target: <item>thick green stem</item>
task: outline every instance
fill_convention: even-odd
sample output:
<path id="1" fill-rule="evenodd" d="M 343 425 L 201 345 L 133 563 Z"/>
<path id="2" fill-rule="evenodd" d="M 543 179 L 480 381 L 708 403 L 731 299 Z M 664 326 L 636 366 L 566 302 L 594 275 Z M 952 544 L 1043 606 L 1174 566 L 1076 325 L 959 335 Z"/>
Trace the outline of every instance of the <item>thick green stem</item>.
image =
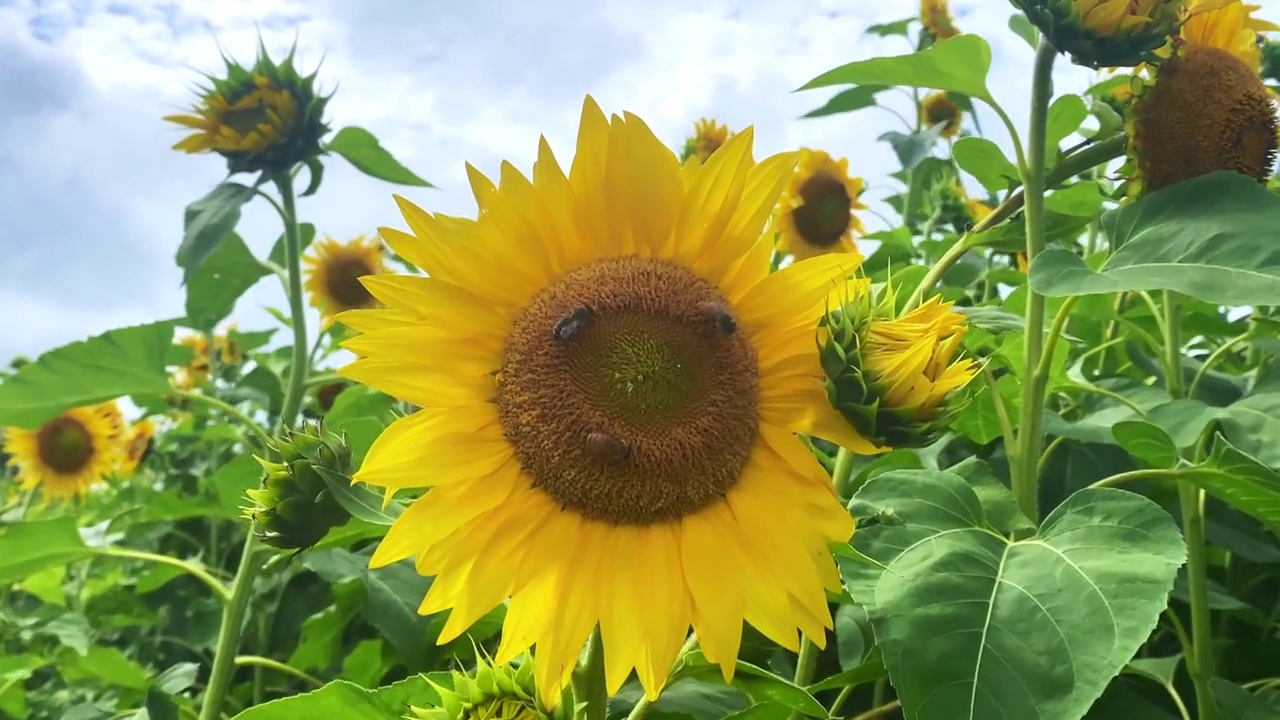
<path id="1" fill-rule="evenodd" d="M 806 636 L 802 636 L 793 680 L 794 685 L 804 688 L 812 683 L 816 672 L 819 653 L 817 646 Z M 790 720 L 801 720 L 805 716 L 796 710 L 790 716 Z"/>
<path id="2" fill-rule="evenodd" d="M 1027 517 L 1038 523 L 1038 466 L 1043 440 L 1042 424 L 1047 376 L 1040 367 L 1044 346 L 1045 296 L 1028 289 L 1024 339 L 1024 400 L 1018 428 L 1018 449 L 1012 470 L 1012 490 L 1020 508 Z M 1043 40 L 1037 52 L 1033 72 L 1027 160 L 1023 179 L 1028 262 L 1032 262 L 1045 247 L 1044 217 L 1044 194 L 1046 189 L 1047 115 L 1052 95 L 1052 72 L 1057 50 Z"/>
<path id="3" fill-rule="evenodd" d="M 1176 293 L 1166 290 L 1163 294 L 1163 320 L 1161 329 L 1163 333 L 1164 360 L 1167 390 L 1171 398 L 1176 399 L 1182 397 L 1182 384 L 1181 339 L 1178 297 Z"/>
<path id="4" fill-rule="evenodd" d="M 844 448 L 840 448 L 835 458 L 832 476 L 833 485 L 841 498 L 848 499 L 858 488 L 852 486 L 852 480 L 854 476 L 853 470 L 856 456 Z"/>
<path id="5" fill-rule="evenodd" d="M 253 587 L 263 563 L 257 536 L 251 531 L 246 538 L 229 600 L 224 608 L 208 684 L 203 697 L 199 720 L 218 720 L 235 668 L 235 659 L 239 648 L 245 617 L 253 595 Z M 281 196 L 280 214 L 284 222 L 286 270 L 288 274 L 288 289 L 293 336 L 292 365 L 279 422 L 280 428 L 291 428 L 296 419 L 301 404 L 308 372 L 308 353 L 305 308 L 303 302 L 301 270 L 301 246 L 292 177 L 288 172 L 275 174 L 273 179 Z"/>
<path id="6" fill-rule="evenodd" d="M 572 684 L 576 707 L 575 716 L 578 720 L 605 720 L 607 716 L 608 694 L 606 684 L 604 651 L 600 631 L 598 626 L 592 633 L 588 642 L 585 656 L 573 674 Z"/>

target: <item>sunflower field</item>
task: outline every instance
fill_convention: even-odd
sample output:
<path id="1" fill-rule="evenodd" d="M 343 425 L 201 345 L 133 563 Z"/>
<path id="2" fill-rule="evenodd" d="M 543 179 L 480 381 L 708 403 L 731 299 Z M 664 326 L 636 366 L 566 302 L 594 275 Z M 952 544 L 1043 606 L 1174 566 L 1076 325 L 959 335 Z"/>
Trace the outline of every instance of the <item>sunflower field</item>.
<path id="1" fill-rule="evenodd" d="M 1280 720 L 1280 182 L 1274 180 L 1280 48 L 1265 36 L 1280 29 L 1239 0 L 1015 0 L 1007 29 L 1033 47 L 1028 117 L 1012 117 L 988 83 L 992 49 L 976 28 L 959 28 L 945 0 L 923 0 L 918 15 L 866 31 L 902 43 L 903 54 L 855 61 L 795 84 L 814 99 L 810 122 L 858 126 L 858 114 L 890 111 L 903 127 L 880 137 L 899 159 L 887 216 L 876 211 L 848 160 L 815 147 L 756 154 L 753 130 L 701 118 L 685 141 L 662 140 L 636 115 L 583 101 L 575 146 L 557 156 L 543 137 L 529 175 L 506 162 L 495 179 L 466 166 L 477 212 L 455 218 L 395 195 L 400 214 L 363 237 L 335 240 L 307 221 L 307 203 L 326 202 L 325 164 L 345 161 L 375 181 L 431 189 L 362 127 L 331 128 L 326 110 L 343 99 L 290 52 L 211 70 L 187 112 L 163 118 L 182 134 L 175 151 L 221 155 L 227 174 L 173 218 L 186 307 L 152 323 L 120 328 L 10 363 L 0 378 L 0 717 L 16 720 L 823 720 Z M 239 297 L 262 281 L 280 284 L 276 326 L 243 328 L 229 322 Z M 248 203 L 273 207 L 281 233 L 267 257 L 257 257 L 236 227 Z M 1097 72 L 1087 93 L 1055 93 L 1054 68 L 1070 62 Z M 1002 124 L 1000 143 L 985 136 L 976 109 Z"/>

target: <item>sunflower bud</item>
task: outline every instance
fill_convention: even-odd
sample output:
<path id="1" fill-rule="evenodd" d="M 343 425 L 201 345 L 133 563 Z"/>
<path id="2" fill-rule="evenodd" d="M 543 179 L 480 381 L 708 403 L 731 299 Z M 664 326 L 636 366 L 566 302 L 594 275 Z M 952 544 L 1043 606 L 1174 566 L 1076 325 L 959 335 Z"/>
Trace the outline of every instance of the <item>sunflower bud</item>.
<path id="1" fill-rule="evenodd" d="M 253 506 L 245 509 L 245 516 L 252 520 L 257 533 L 267 545 L 284 550 L 304 550 L 314 545 L 332 529 L 346 523 L 350 516 L 329 490 L 324 476 L 329 473 L 348 478 L 352 470 L 350 451 L 343 438 L 328 433 L 316 425 L 289 432 L 286 438 L 277 441 L 273 447 L 281 459 L 278 463 L 257 458 L 266 472 L 261 487 L 246 493 Z"/>
<path id="2" fill-rule="evenodd" d="M 965 386 L 976 374 L 976 367 L 970 359 L 956 360 L 968 321 L 936 296 L 914 310 L 898 315 L 893 290 L 880 293 L 860 292 L 838 307 L 828 311 L 821 323 L 819 346 L 820 359 L 827 378 L 828 400 L 859 433 L 878 445 L 898 448 L 923 447 L 935 441 L 961 407 L 950 400 L 954 392 Z"/>
<path id="3" fill-rule="evenodd" d="M 430 681 L 440 698 L 439 705 L 430 708 L 410 707 L 411 716 L 420 720 L 472 720 L 478 718 L 487 718 L 495 720 L 544 720 L 551 715 L 539 706 L 535 699 L 532 663 L 526 662 L 515 668 L 494 665 L 478 656 L 476 668 L 472 674 L 452 672 L 452 689 Z"/>
<path id="4" fill-rule="evenodd" d="M 1026 14 L 1029 19 L 1058 51 L 1069 55 L 1076 64 L 1096 69 L 1108 67 L 1132 67 L 1158 59 L 1157 51 L 1166 46 L 1181 21 L 1185 0 L 1011 0 L 1012 4 Z"/>
<path id="5" fill-rule="evenodd" d="M 992 208 L 986 203 L 971 197 L 955 177 L 944 178 L 933 185 L 930 191 L 929 198 L 938 226 L 950 225 L 956 232 L 965 232 L 992 213 Z"/>
<path id="6" fill-rule="evenodd" d="M 262 46 L 256 61 L 249 69 L 225 57 L 226 69 L 224 77 L 205 76 L 210 81 L 190 114 L 166 116 L 165 120 L 197 131 L 174 145 L 174 149 L 190 153 L 216 152 L 226 158 L 229 172 L 289 171 L 297 164 L 314 159 L 322 153 L 320 140 L 330 130 L 324 119 L 325 107 L 331 96 L 319 96 L 315 88 L 316 72 L 302 77 L 295 68 L 293 50 L 277 65 Z"/>

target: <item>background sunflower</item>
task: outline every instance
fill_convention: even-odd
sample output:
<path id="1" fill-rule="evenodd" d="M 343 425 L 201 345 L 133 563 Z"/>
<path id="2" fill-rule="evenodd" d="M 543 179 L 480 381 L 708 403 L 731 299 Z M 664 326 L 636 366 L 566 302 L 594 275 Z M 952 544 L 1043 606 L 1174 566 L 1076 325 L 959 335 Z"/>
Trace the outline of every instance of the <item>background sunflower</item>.
<path id="1" fill-rule="evenodd" d="M 3 440 L 4 449 L 18 469 L 17 476 L 23 489 L 38 488 L 44 499 L 71 499 L 83 496 L 92 487 L 118 466 L 124 429 L 124 423 L 118 406 L 112 402 L 69 410 L 34 430 L 25 430 L 15 427 L 6 427 Z"/>

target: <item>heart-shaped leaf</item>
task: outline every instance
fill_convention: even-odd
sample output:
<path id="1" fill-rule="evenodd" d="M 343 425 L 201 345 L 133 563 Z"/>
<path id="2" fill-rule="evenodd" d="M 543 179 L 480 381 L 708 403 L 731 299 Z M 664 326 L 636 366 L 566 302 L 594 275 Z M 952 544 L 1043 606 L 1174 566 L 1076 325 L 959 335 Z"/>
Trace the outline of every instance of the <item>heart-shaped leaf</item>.
<path id="1" fill-rule="evenodd" d="M 984 39 L 976 35 L 962 34 L 939 42 L 926 49 L 908 55 L 881 57 L 849 63 L 821 74 L 800 88 L 802 90 L 839 85 L 867 85 L 916 87 L 950 91 L 985 100 L 991 97 L 985 83 L 991 62 L 991 49 Z"/>

